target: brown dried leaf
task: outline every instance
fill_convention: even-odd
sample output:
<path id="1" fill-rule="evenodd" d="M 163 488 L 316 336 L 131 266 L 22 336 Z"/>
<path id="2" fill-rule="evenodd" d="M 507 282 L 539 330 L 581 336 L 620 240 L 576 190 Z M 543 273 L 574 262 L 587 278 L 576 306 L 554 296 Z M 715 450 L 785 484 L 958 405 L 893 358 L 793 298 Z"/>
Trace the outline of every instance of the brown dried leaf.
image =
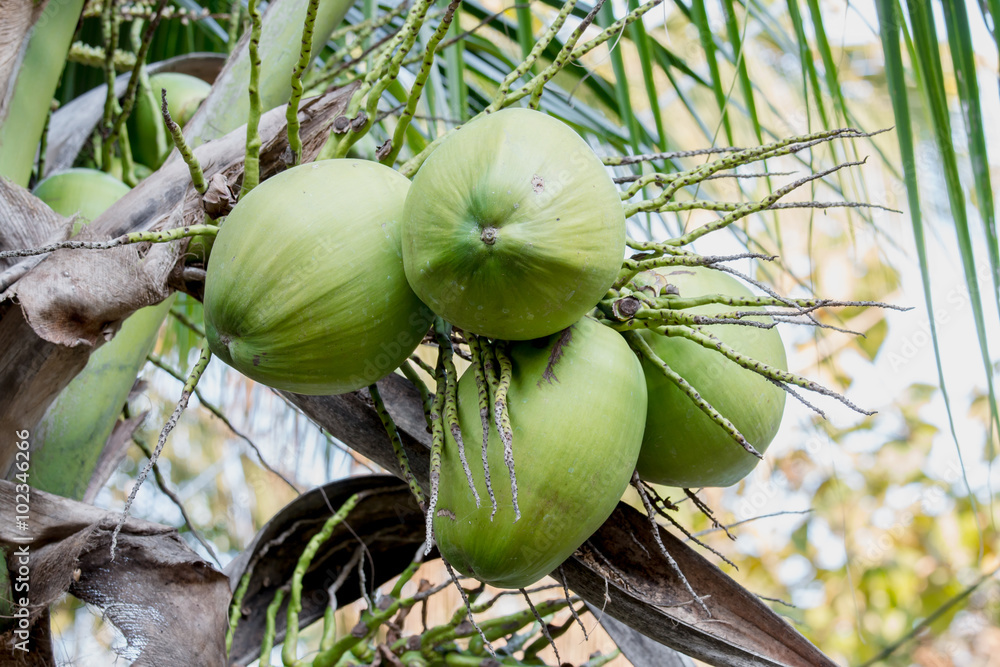
<path id="1" fill-rule="evenodd" d="M 694 663 L 687 657 L 649 638 L 604 612 L 600 607 L 587 603 L 588 608 L 633 667 L 694 667 Z"/>
<path id="2" fill-rule="evenodd" d="M 252 544 L 226 568 L 234 591 L 246 571 L 251 572 L 251 580 L 242 604 L 245 611 L 234 636 L 230 658 L 232 664 L 247 664 L 258 657 L 264 626 L 264 611 L 278 589 L 288 583 L 303 549 L 331 515 L 354 493 L 362 497 L 345 522 L 337 526 L 330 538 L 319 550 L 303 579 L 302 608 L 299 624 L 304 627 L 320 618 L 331 601 L 329 590 L 335 586 L 335 604 L 353 601 L 361 596 L 358 568 L 360 560 L 365 570 L 365 584 L 368 592 L 402 572 L 412 561 L 424 538 L 422 515 L 406 485 L 389 475 L 372 475 L 339 480 L 301 495 L 280 511 L 259 531 Z M 277 641 L 285 636 L 287 599 L 276 619 Z"/>
<path id="3" fill-rule="evenodd" d="M 110 537 L 119 514 L 31 489 L 28 531 L 18 531 L 14 521 L 0 523 L 0 545 L 4 548 L 10 565 L 21 564 L 18 551 L 27 547 L 32 624 L 43 618 L 49 605 L 67 592 L 102 609 L 106 618 L 122 631 L 129 643 L 124 655 L 138 665 L 225 665 L 223 640 L 227 623 L 226 613 L 230 595 L 227 578 L 189 549 L 173 528 L 136 519 L 127 520 L 119 537 L 116 560 L 110 561 Z M 13 483 L 0 480 L 0 516 L 13 517 L 17 500 Z"/>
<path id="4" fill-rule="evenodd" d="M 69 238 L 72 228 L 72 221 L 56 213 L 27 190 L 0 176 L 0 249 L 12 249 L 29 247 L 62 241 Z M 30 257 L 19 260 L 15 258 L 0 259 L 0 293 L 40 262 L 43 257 Z"/>
<path id="5" fill-rule="evenodd" d="M 835 664 L 758 598 L 665 529 L 659 528 L 660 536 L 666 548 L 712 614 L 710 619 L 691 598 L 683 584 L 659 553 L 647 517 L 629 506 L 620 503 L 612 515 L 581 549 L 563 564 L 569 586 L 585 599 L 636 630 L 686 654 L 712 664 L 741 666 L 760 665 L 788 667 L 831 667 Z M 611 597 L 605 606 L 605 592 Z"/>
<path id="6" fill-rule="evenodd" d="M 12 290 L 35 333 L 45 340 L 69 347 L 83 346 L 94 347 L 112 338 L 126 317 L 142 307 L 159 303 L 171 294 L 167 281 L 181 253 L 179 243 L 163 244 L 135 244 L 102 251 L 61 250 L 55 253 L 15 284 Z M 109 238 L 88 224 L 74 239 L 82 241 L 100 241 Z M 180 211 L 174 211 L 163 227 L 182 226 Z"/>
<path id="7" fill-rule="evenodd" d="M 51 635 L 50 611 L 46 610 L 31 626 L 26 640 L 22 635 L 16 635 L 12 631 L 0 634 L 0 656 L 4 660 L 3 665 L 10 667 L 56 667 Z"/>
<path id="8" fill-rule="evenodd" d="M 37 337 L 23 316 L 20 306 L 10 300 L 0 302 L 0 384 L 5 390 L 0 392 L 0 433 L 10 434 L 23 430 L 31 431 L 41 418 L 47 408 L 67 383 L 85 367 L 91 350 L 84 347 L 70 348 L 45 341 Z M 0 438 L 0 477 L 7 476 L 17 451 L 13 437 Z"/>

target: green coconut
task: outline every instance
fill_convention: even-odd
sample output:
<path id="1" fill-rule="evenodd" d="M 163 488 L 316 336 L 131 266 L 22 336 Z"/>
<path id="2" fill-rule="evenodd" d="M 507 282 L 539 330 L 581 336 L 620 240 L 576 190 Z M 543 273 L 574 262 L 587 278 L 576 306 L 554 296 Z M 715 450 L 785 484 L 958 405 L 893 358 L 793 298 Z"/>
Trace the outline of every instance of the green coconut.
<path id="1" fill-rule="evenodd" d="M 643 363 L 649 399 L 644 440 L 637 467 L 640 476 L 649 482 L 685 488 L 730 486 L 752 472 L 759 459 L 748 453 L 655 366 L 644 358 Z M 762 454 L 767 448 L 779 429 L 785 401 L 785 392 L 762 376 L 744 368 L 715 351 L 683 338 L 663 336 L 643 330 L 641 335 L 663 361 L 682 377 L 721 414 L 730 420 L 745 438 Z M 777 329 L 728 324 L 704 325 L 703 330 L 742 354 L 783 370 L 787 369 L 785 350 Z M 729 275 L 713 269 L 696 267 L 657 270 L 686 298 L 715 294 L 737 297 L 754 296 L 749 290 Z M 686 314 L 711 316 L 735 308 L 721 304 L 710 304 L 683 310 Z M 770 318 L 763 316 L 756 321 L 771 322 Z M 737 310 L 752 310 L 741 306 Z"/>
<path id="2" fill-rule="evenodd" d="M 74 168 L 47 176 L 34 187 L 33 194 L 44 202 L 54 211 L 65 217 L 79 216 L 73 227 L 73 234 L 78 233 L 81 227 L 96 218 L 114 202 L 130 191 L 129 186 L 113 176 L 102 171 L 84 168 Z"/>
<path id="3" fill-rule="evenodd" d="M 185 125 L 211 90 L 211 85 L 199 78 L 185 74 L 172 72 L 164 72 L 149 76 L 149 80 L 152 96 L 138 95 L 128 123 L 130 135 L 132 153 L 136 161 L 158 169 L 174 145 L 163 121 L 161 109 L 161 91 L 166 90 L 169 111 L 172 119 L 181 127 Z"/>
<path id="4" fill-rule="evenodd" d="M 373 162 L 348 159 L 309 163 L 288 170 L 261 183 L 235 205 L 216 238 L 207 270 L 204 305 L 206 334 L 212 352 L 243 374 L 266 385 L 303 394 L 322 395 L 344 393 L 362 388 L 391 373 L 412 353 L 428 329 L 432 317 L 408 285 L 403 272 L 400 245 L 400 219 L 409 181 L 392 169 Z"/>
<path id="5" fill-rule="evenodd" d="M 586 142 L 567 125 L 538 111 L 508 108 L 472 122 L 447 139 L 430 155 L 415 177 L 406 204 L 403 237 L 404 267 L 412 288 L 432 310 L 460 328 L 480 335 L 507 340 L 525 340 L 549 335 L 570 326 L 596 304 L 616 279 L 625 251 L 625 221 L 619 193 L 605 167 Z"/>
<path id="6" fill-rule="evenodd" d="M 513 370 L 508 399 L 521 519 L 516 521 L 508 473 L 499 436 L 494 425 L 490 427 L 488 450 L 489 469 L 498 509 L 493 519 L 481 461 L 482 427 L 474 372 L 468 370 L 460 380 L 458 402 L 461 431 L 475 484 L 483 503 L 477 508 L 460 461 L 456 443 L 449 432 L 443 452 L 438 503 L 433 526 L 440 552 L 458 571 L 495 586 L 512 589 L 527 586 L 551 572 L 608 519 L 629 483 L 641 445 L 646 406 L 646 391 L 640 362 L 619 334 L 585 317 L 566 331 L 544 339 L 514 343 L 509 350 Z"/>

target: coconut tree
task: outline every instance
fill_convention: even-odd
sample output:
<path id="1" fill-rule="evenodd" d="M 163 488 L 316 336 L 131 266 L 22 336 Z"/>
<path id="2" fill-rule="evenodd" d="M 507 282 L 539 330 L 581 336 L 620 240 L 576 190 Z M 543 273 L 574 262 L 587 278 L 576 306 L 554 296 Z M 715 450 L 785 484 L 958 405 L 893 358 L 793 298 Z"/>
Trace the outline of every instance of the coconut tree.
<path id="1" fill-rule="evenodd" d="M 487 491 L 529 508 L 533 484 L 516 444 L 518 375 L 530 353 L 486 329 L 437 318 L 416 356 L 334 396 L 313 396 L 306 385 L 268 381 L 266 348 L 239 363 L 229 335 L 200 306 L 244 290 L 260 305 L 252 270 L 213 298 L 207 258 L 229 212 L 258 187 L 258 201 L 273 201 L 274 175 L 316 160 L 364 159 L 427 182 L 468 124 L 514 106 L 540 110 L 570 129 L 619 187 L 630 254 L 583 308 L 643 360 L 644 367 L 699 416 L 710 431 L 744 474 L 769 443 L 781 414 L 758 437 L 723 403 L 748 376 L 816 410 L 868 411 L 834 389 L 851 384 L 837 336 L 867 334 L 847 348 L 876 359 L 887 331 L 879 309 L 893 297 L 892 253 L 912 244 L 922 280 L 928 344 L 957 457 L 946 495 L 978 544 L 961 574 L 940 558 L 945 574 L 895 606 L 879 599 L 899 576 L 929 567 L 894 563 L 885 554 L 932 552 L 935 536 L 905 550 L 893 540 L 931 535 L 912 516 L 880 551 L 865 551 L 858 581 L 830 602 L 905 614 L 864 647 L 832 634 L 814 608 L 789 612 L 823 651 L 852 660 L 890 657 L 928 625 L 940 629 L 990 580 L 992 495 L 966 469 L 941 340 L 940 272 L 926 246 L 924 210 L 946 201 L 955 232 L 927 224 L 955 246 L 984 385 L 976 404 L 988 448 L 974 455 L 990 463 L 997 419 L 990 345 L 1000 272 L 983 113 L 967 6 L 944 0 L 945 45 L 929 2 L 876 2 L 871 35 L 885 66 L 873 82 L 856 75 L 850 48 L 833 46 L 825 28 L 836 16 L 817 3 L 703 2 L 555 3 L 311 2 L 155 4 L 24 2 L 3 2 L 0 134 L 3 365 L 0 423 L 16 437 L 1 448 L 7 547 L 10 651 L 48 665 L 48 606 L 66 591 L 101 608 L 130 641 L 126 656 L 176 664 L 266 661 L 278 643 L 284 663 L 343 664 L 534 664 L 589 609 L 634 665 L 683 660 L 665 646 L 713 664 L 833 664 L 749 589 L 792 593 L 766 558 L 746 559 L 750 572 L 727 576 L 677 536 L 728 564 L 727 546 L 695 533 L 763 515 L 751 482 L 737 495 L 685 489 L 678 504 L 648 481 L 690 486 L 735 482 L 735 478 L 633 479 L 633 488 L 595 533 L 567 546 L 572 555 L 553 572 L 559 595 L 548 599 L 526 590 L 523 608 L 490 619 L 483 615 L 499 601 L 465 576 L 478 570 L 458 557 L 461 538 L 436 531 L 453 563 L 436 587 L 407 588 L 435 542 L 431 522 L 453 509 L 456 487 L 489 514 Z M 325 433 L 400 479 L 367 476 L 329 483 L 289 502 L 221 572 L 201 560 L 215 553 L 186 515 L 191 547 L 167 527 L 126 517 L 148 473 L 170 489 L 156 463 L 189 401 L 212 368 L 214 355 L 269 385 Z M 115 175 L 133 190 L 79 230 L 25 188 L 74 165 Z M 807 532 L 828 525 L 826 501 L 844 491 L 834 474 L 806 484 L 795 476 L 796 452 L 776 458 L 784 486 L 769 497 L 815 493 L 817 518 L 796 519 L 780 555 L 821 561 Z M 777 322 L 799 325 L 789 339 L 821 361 L 809 375 L 741 347 L 718 328 L 753 332 Z M 147 443 L 136 407 L 136 379 L 147 362 L 184 383 Z M 135 443 L 149 456 L 126 499 L 110 513 L 90 505 Z M 178 71 L 212 83 L 196 114 L 184 123 L 175 91 L 158 98 L 157 77 Z M 688 304 L 663 269 L 734 273 L 753 292 L 704 287 Z M 451 586 L 461 594 L 453 616 L 423 631 L 405 630 L 408 611 Z M 816 252 L 821 247 L 865 248 L 882 251 L 852 263 L 865 280 L 832 281 L 823 270 L 842 262 Z M 681 343 L 726 362 L 696 381 L 660 343 Z M 869 418 L 849 425 L 817 419 L 812 429 L 840 441 L 880 427 Z M 864 489 L 879 499 L 895 484 L 933 490 L 936 477 L 914 470 Z M 931 450 L 928 425 L 912 410 L 895 438 Z M 336 602 L 367 599 L 352 631 L 337 632 Z M 552 338 L 542 374 L 587 336 Z M 866 154 L 875 155 L 899 202 L 863 172 Z M 407 278 L 440 316 L 433 291 L 447 281 Z M 884 109 L 851 96 L 864 83 L 885 97 Z M 812 579 L 831 588 L 852 572 L 849 564 Z M 484 458 L 454 459 L 476 442 L 480 416 Z M 326 266 L 303 257 L 290 269 L 303 277 Z M 945 191 L 939 203 L 926 184 L 940 168 Z M 907 238 L 894 228 L 896 207 L 906 207 Z M 162 166 L 136 163 L 138 155 L 161 156 L 174 145 Z M 448 189 L 439 183 L 427 201 L 444 207 Z M 254 245 L 273 256 L 282 245 L 263 236 Z M 575 253 L 575 234 L 567 229 L 558 252 Z M 949 113 L 948 83 L 954 81 L 960 111 Z M 920 146 L 937 150 L 933 166 L 920 161 Z M 492 247 L 499 242 L 486 226 L 477 242 Z M 163 111 L 141 128 L 140 109 Z M 728 388 L 717 399 L 705 388 L 714 381 Z M 567 151 L 563 172 L 583 170 Z M 967 140 L 951 138 L 959 114 Z M 321 243 L 298 238 L 302 254 Z M 469 157 L 469 173 L 489 172 Z M 532 534 L 508 535 L 516 548 Z"/>

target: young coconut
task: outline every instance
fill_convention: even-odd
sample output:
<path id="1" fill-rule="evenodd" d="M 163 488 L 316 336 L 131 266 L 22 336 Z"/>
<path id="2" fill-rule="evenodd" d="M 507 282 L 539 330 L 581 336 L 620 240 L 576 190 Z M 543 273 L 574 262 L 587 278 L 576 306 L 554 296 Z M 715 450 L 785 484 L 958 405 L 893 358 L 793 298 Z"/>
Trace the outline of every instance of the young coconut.
<path id="1" fill-rule="evenodd" d="M 35 186 L 33 194 L 44 202 L 57 213 L 66 217 L 80 216 L 74 225 L 73 234 L 78 233 L 82 226 L 92 221 L 112 204 L 130 191 L 129 186 L 113 176 L 102 171 L 84 168 L 72 168 L 46 177 Z"/>
<path id="2" fill-rule="evenodd" d="M 506 340 L 527 340 L 552 334 L 573 324 L 603 296 L 616 278 L 624 255 L 625 221 L 619 193 L 598 156 L 569 126 L 545 114 L 527 109 L 506 109 L 472 122 L 444 141 L 428 158 L 415 177 L 407 199 L 403 229 L 403 256 L 406 275 L 415 292 L 435 312 L 459 328 L 479 335 Z"/>
<path id="3" fill-rule="evenodd" d="M 433 527 L 442 556 L 462 573 L 501 588 L 523 588 L 545 576 L 577 549 L 610 515 L 628 485 L 640 449 L 647 401 L 641 364 L 620 335 L 588 318 L 583 318 L 569 328 L 548 338 L 511 344 L 508 351 L 513 371 L 507 398 L 517 472 L 518 502 L 521 518 L 516 521 L 511 487 L 495 481 L 508 479 L 503 445 L 494 423 L 489 426 L 488 461 L 498 508 L 494 517 L 481 465 L 471 465 L 473 480 L 483 501 L 477 506 L 453 438 L 447 429 L 441 468 L 439 497 Z M 483 429 L 474 374 L 470 368 L 458 383 L 458 404 L 461 433 L 466 446 L 480 441 Z"/>
<path id="4" fill-rule="evenodd" d="M 686 488 L 730 486 L 746 476 L 758 464 L 758 459 L 746 451 L 652 363 L 644 358 L 642 363 L 646 378 L 649 401 L 643 445 L 637 466 L 641 479 L 654 483 Z M 766 378 L 742 367 L 715 351 L 690 340 L 641 331 L 641 335 L 660 359 L 690 384 L 709 404 L 730 421 L 758 452 L 764 453 L 779 428 L 785 402 L 785 392 Z M 787 370 L 785 351 L 777 329 L 733 324 L 711 324 L 700 328 L 742 354 L 783 370 Z M 656 270 L 679 292 L 680 299 L 716 294 L 733 297 L 753 297 L 752 293 L 734 278 L 720 271 L 701 267 L 686 267 Z M 722 312 L 755 310 L 751 307 L 712 303 L 682 310 L 685 314 L 712 316 Z M 752 322 L 771 323 L 770 317 L 752 317 Z"/>
<path id="5" fill-rule="evenodd" d="M 207 271 L 204 303 L 206 332 L 211 351 L 247 376 L 269 386 L 298 393 L 320 395 L 344 393 L 367 386 L 392 372 L 412 353 L 431 324 L 432 317 L 405 281 L 400 254 L 399 226 L 409 181 L 392 169 L 370 161 L 345 159 L 309 163 L 287 170 L 261 183 L 234 207 L 216 237 Z"/>

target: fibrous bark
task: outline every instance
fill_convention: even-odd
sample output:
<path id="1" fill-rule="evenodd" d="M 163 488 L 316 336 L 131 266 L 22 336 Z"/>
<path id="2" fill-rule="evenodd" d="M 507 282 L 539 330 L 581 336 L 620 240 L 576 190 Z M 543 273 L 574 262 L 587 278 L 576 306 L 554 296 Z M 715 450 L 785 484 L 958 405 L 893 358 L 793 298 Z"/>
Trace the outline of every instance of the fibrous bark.
<path id="1" fill-rule="evenodd" d="M 20 595 L 29 600 L 29 619 L 33 627 L 45 627 L 49 605 L 68 593 L 103 610 L 106 618 L 122 631 L 128 643 L 121 653 L 137 665 L 226 665 L 224 639 L 230 594 L 227 578 L 189 549 L 174 528 L 137 519 L 128 519 L 118 539 L 117 559 L 110 561 L 110 535 L 120 514 L 35 490 L 30 491 L 30 516 L 22 525 L 14 521 L 18 499 L 15 484 L 0 479 L 0 515 L 8 519 L 0 525 L 0 542 L 12 571 L 18 573 L 23 564 L 27 569 L 28 590 Z M 13 646 L 21 638 L 10 633 L 0 636 L 0 664 L 12 664 L 27 656 Z M 38 635 L 28 640 L 31 651 L 41 655 L 51 647 Z"/>

